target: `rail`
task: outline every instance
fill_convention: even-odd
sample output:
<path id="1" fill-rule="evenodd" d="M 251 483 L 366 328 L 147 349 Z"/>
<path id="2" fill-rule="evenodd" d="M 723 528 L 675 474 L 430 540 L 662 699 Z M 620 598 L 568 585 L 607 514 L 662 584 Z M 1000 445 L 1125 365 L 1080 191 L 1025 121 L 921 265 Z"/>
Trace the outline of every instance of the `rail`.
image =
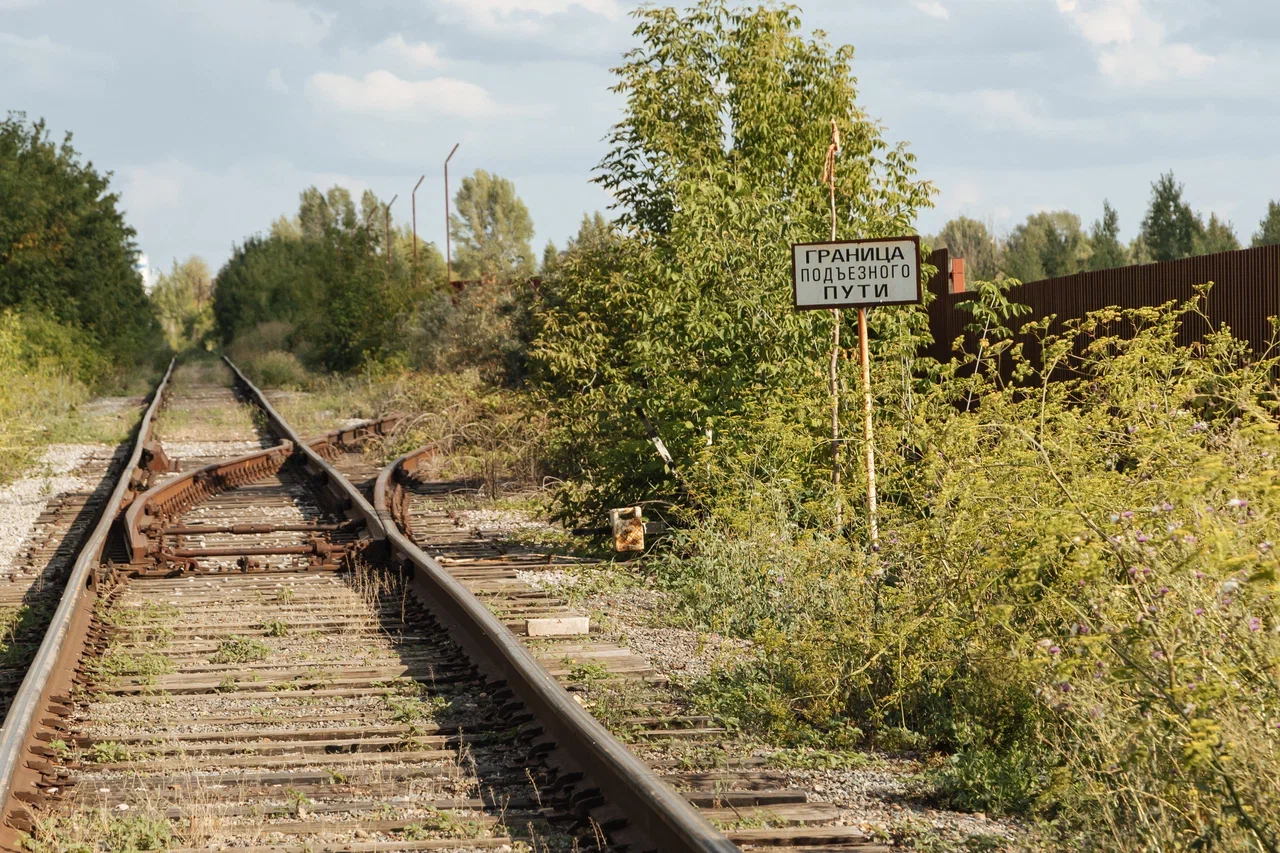
<path id="1" fill-rule="evenodd" d="M 701 816 L 696 808 L 675 791 L 571 697 L 529 650 L 465 587 L 401 532 L 393 507 L 399 482 L 431 450 L 424 448 L 404 455 L 382 470 L 375 485 L 374 503 L 394 556 L 411 566 L 422 597 L 436 612 L 439 619 L 453 628 L 455 637 L 474 661 L 483 662 L 506 679 L 508 685 L 545 728 L 554 761 L 584 773 L 627 825 L 627 839 L 635 838 L 638 849 L 654 849 L 667 853 L 729 853 L 739 848 Z"/>
<path id="2" fill-rule="evenodd" d="M 108 501 L 88 538 L 78 554 L 58 605 L 39 648 L 14 698 L 0 731 L 0 786 L 3 790 L 3 813 L 7 826 L 21 828 L 30 821 L 25 814 L 25 804 L 39 800 L 34 784 L 39 775 L 41 762 L 34 760 L 22 761 L 35 739 L 39 721 L 37 716 L 55 690 L 66 689 L 74 662 L 85 642 L 84 630 L 87 626 L 91 608 L 81 607 L 87 589 L 101 558 L 110 530 L 131 487 L 157 412 L 174 368 L 172 360 L 137 428 L 132 452 Z"/>
<path id="3" fill-rule="evenodd" d="M 375 485 L 375 507 L 325 457 L 330 444 L 383 432 L 387 423 L 363 424 L 310 443 L 302 439 L 231 360 L 225 360 L 248 398 L 261 408 L 281 443 L 273 448 L 201 469 L 146 492 L 131 504 L 127 529 L 167 516 L 206 493 L 231 485 L 266 465 L 300 464 L 316 487 L 325 491 L 349 519 L 342 525 L 360 529 L 359 543 L 374 556 L 386 556 L 406 570 L 422 601 L 485 676 L 523 705 L 540 731 L 534 751 L 558 768 L 562 779 L 577 780 L 575 804 L 628 849 L 680 853 L 730 853 L 739 849 L 572 698 L 546 669 L 480 601 L 400 532 L 386 504 L 389 480 L 413 453 L 382 470 Z M 15 699 L 0 740 L 0 776 L 6 800 L 0 845 L 13 847 L 13 833 L 33 829 L 35 818 L 26 807 L 44 802 L 40 779 L 54 768 L 33 749 L 59 727 L 55 717 L 71 714 L 70 686 L 78 661 L 88 642 L 97 574 L 107 536 L 129 490 L 173 366 L 172 362 L 139 426 L 132 455 L 94 531 L 77 558 L 65 592 L 31 668 Z M 130 537 L 130 547 L 144 547 L 141 537 Z"/>

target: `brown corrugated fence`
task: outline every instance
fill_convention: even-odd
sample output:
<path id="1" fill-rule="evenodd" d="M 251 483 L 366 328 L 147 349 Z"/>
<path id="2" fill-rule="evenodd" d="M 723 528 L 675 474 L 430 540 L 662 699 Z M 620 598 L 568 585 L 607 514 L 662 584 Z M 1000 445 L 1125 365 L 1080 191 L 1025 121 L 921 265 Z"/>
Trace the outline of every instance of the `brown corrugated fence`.
<path id="1" fill-rule="evenodd" d="M 1031 306 L 1031 313 L 1008 324 L 1016 329 L 1029 320 L 1057 315 L 1051 332 L 1061 332 L 1061 321 L 1084 317 L 1088 312 L 1114 306 L 1129 308 L 1160 305 L 1170 301 L 1185 301 L 1193 296 L 1193 286 L 1207 282 L 1215 283 L 1207 299 L 1207 316 L 1215 328 L 1226 324 L 1237 338 L 1247 340 L 1256 353 L 1265 350 L 1273 332 L 1268 318 L 1280 316 L 1280 244 L 1164 262 L 1081 273 L 1019 285 L 1009 291 L 1010 300 Z M 927 285 L 935 296 L 928 309 L 934 343 L 927 354 L 944 361 L 952 356 L 952 342 L 964 333 L 964 326 L 973 321 L 969 314 L 955 309 L 957 303 L 975 297 L 972 293 L 948 293 L 948 260 L 944 249 L 927 259 L 941 270 Z M 1178 337 L 1183 345 L 1199 339 L 1208 330 L 1203 321 L 1185 321 Z"/>

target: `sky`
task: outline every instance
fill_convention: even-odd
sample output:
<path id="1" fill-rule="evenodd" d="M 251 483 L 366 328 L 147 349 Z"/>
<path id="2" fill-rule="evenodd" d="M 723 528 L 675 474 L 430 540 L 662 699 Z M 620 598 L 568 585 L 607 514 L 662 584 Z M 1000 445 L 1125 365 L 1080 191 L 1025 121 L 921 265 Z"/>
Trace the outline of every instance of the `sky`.
<path id="1" fill-rule="evenodd" d="M 608 209 L 609 197 L 589 180 L 622 107 L 609 70 L 634 43 L 631 0 L 96 0 L 0 0 L 0 108 L 45 118 L 55 133 L 71 130 L 75 146 L 100 169 L 111 171 L 141 248 L 156 268 L 197 253 L 216 269 L 244 236 L 266 230 L 275 216 L 296 211 L 298 193 L 309 185 L 371 188 L 385 199 L 399 193 L 392 215 L 407 223 L 413 184 L 426 175 L 417 195 L 419 235 L 442 243 L 444 230 L 442 162 L 455 142 L 451 182 L 480 167 L 513 180 L 535 220 L 537 251 L 549 238 L 562 245 L 586 212 Z M 805 29 L 823 29 L 832 42 L 853 44 L 861 107 L 883 122 L 888 139 L 909 141 L 922 175 L 939 188 L 935 209 L 922 212 L 917 228 L 928 234 L 959 213 L 981 219 L 1005 233 L 1033 211 L 1068 208 L 1092 223 L 1106 198 L 1119 210 L 1123 237 L 1134 236 L 1157 175 L 1172 168 L 1195 209 L 1227 218 L 1247 242 L 1280 184 L 1280 3 L 1238 0 L 809 0 L 800 3 Z"/>

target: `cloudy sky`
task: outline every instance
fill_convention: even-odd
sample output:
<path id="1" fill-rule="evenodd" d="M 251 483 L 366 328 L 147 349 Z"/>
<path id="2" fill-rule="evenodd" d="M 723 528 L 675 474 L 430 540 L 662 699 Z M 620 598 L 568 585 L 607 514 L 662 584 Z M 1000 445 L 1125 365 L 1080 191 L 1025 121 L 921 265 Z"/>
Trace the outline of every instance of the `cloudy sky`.
<path id="1" fill-rule="evenodd" d="M 401 197 L 392 211 L 407 221 L 410 190 L 420 174 L 418 229 L 426 239 L 443 240 L 441 163 L 454 142 L 462 143 L 450 169 L 454 177 L 482 167 L 513 179 L 532 212 L 539 248 L 549 238 L 562 244 L 586 211 L 606 208 L 609 199 L 588 180 L 619 107 L 608 70 L 632 42 L 631 0 L 37 0 L 0 0 L 0 107 L 45 117 L 56 131 L 73 130 L 77 147 L 101 168 L 113 171 L 142 248 L 158 266 L 195 252 L 220 265 L 235 242 L 296 207 L 297 192 L 309 184 L 339 184 Z M 864 108 L 884 122 L 889 138 L 910 140 L 924 175 L 940 187 L 937 209 L 922 215 L 920 229 L 928 233 L 959 212 L 987 220 L 1005 231 L 1034 210 L 1069 208 L 1091 222 L 1106 196 L 1119 210 L 1126 238 L 1134 234 L 1155 176 L 1172 167 L 1195 207 L 1227 217 L 1246 240 L 1280 185 L 1280 3 L 1243 0 L 808 0 L 802 3 L 805 25 L 857 46 L 856 69 Z"/>

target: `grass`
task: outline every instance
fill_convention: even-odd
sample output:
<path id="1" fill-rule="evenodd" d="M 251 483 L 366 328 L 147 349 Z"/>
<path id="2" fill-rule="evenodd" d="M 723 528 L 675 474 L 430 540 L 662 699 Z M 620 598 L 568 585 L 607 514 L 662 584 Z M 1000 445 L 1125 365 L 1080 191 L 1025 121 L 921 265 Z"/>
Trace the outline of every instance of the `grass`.
<path id="1" fill-rule="evenodd" d="M 489 827 L 480 821 L 465 819 L 455 812 L 431 809 L 423 819 L 405 827 L 401 835 L 405 841 L 423 841 L 441 838 L 474 839 L 488 837 L 490 833 Z"/>
<path id="2" fill-rule="evenodd" d="M 41 820 L 37 824 L 34 833 L 24 839 L 23 848 L 32 853 L 92 853 L 96 851 L 109 851 L 113 853 L 136 853 L 165 850 L 175 845 L 176 841 L 171 823 L 162 815 L 131 814 L 119 815 L 100 808 L 87 816 L 66 817 L 56 816 Z"/>
<path id="3" fill-rule="evenodd" d="M 165 654 L 157 652 L 131 653 L 117 647 L 109 650 L 101 657 L 89 663 L 89 671 L 98 678 L 135 677 L 146 679 L 153 679 L 157 676 L 174 672 L 175 668 L 173 661 Z"/>
<path id="4" fill-rule="evenodd" d="M 274 619 L 263 623 L 262 627 L 268 637 L 284 637 L 289 633 L 290 627 L 286 621 L 279 619 Z"/>
<path id="5" fill-rule="evenodd" d="M 268 646 L 259 639 L 233 635 L 230 639 L 222 641 L 215 652 L 209 659 L 210 663 L 220 664 L 241 663 L 247 663 L 265 660 L 270 650 Z"/>

